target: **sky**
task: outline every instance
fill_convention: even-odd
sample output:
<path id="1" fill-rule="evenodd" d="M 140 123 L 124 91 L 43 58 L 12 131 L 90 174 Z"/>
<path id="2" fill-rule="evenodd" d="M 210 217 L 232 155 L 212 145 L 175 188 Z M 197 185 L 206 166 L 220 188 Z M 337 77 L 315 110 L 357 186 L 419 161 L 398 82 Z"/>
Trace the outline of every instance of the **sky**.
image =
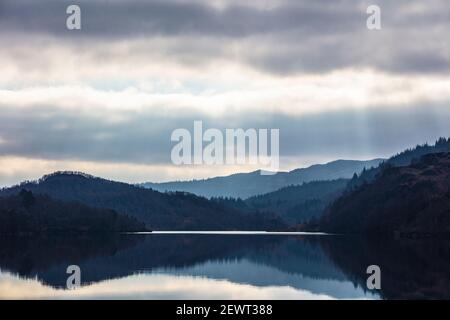
<path id="1" fill-rule="evenodd" d="M 174 166 L 171 161 L 171 133 L 178 128 L 193 130 L 194 120 L 202 120 L 205 128 L 276 128 L 280 129 L 280 167 L 286 170 L 339 159 L 368 159 L 388 156 L 420 143 L 433 142 L 441 136 L 450 137 L 450 2 L 437 0 L 420 1 L 412 0 L 381 1 L 343 0 L 227 0 L 196 0 L 122 1 L 0 0 L 0 7 L 0 173 L 0 186 L 6 186 L 58 170 L 76 170 L 111 179 L 132 182 L 182 180 L 258 170 L 257 165 L 191 166 Z M 66 6 L 76 3 L 81 9 L 81 30 L 66 29 Z M 373 3 L 381 7 L 381 30 L 370 30 L 366 27 L 367 7 Z"/>

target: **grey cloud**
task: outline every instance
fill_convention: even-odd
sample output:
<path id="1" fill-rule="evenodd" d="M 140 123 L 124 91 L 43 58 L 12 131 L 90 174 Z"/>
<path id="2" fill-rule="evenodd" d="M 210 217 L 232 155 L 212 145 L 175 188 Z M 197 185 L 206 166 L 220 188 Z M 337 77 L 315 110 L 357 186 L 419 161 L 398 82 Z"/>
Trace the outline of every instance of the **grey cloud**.
<path id="1" fill-rule="evenodd" d="M 336 5 L 321 8 L 316 5 L 305 5 L 305 1 L 296 5 L 292 2 L 288 2 L 284 5 L 268 10 L 236 5 L 229 6 L 223 9 L 218 9 L 206 4 L 173 1 L 77 1 L 82 10 L 82 31 L 78 32 L 69 31 L 65 27 L 66 18 L 65 9 L 73 1 L 66 1 L 48 0 L 39 2 L 19 0 L 4 2 L 0 13 L 2 30 L 16 30 L 30 32 L 44 32 L 55 35 L 90 37 L 107 37 L 120 38 L 128 36 L 169 35 L 175 36 L 185 34 L 192 34 L 202 36 L 211 36 L 242 37 L 265 33 L 280 32 L 293 29 L 309 32 L 317 32 L 336 31 L 355 24 L 355 8 L 351 6 L 346 10 L 336 10 Z"/>
<path id="2" fill-rule="evenodd" d="M 160 48 L 162 52 L 185 64 L 222 58 L 236 60 L 268 72 L 281 75 L 303 72 L 325 72 L 348 67 L 370 67 L 394 73 L 441 73 L 450 71 L 450 42 L 447 34 L 450 29 L 450 2 L 431 0 L 422 11 L 415 10 L 414 6 L 424 2 L 403 0 L 393 1 L 340 0 L 336 1 L 276 1 L 274 6 L 269 9 L 254 5 L 243 6 L 234 2 L 220 10 L 204 2 L 170 1 L 78 1 L 82 8 L 82 30 L 74 32 L 65 29 L 65 7 L 73 1 L 12 1 L 2 1 L 0 9 L 0 34 L 13 36 L 17 34 L 46 35 L 55 36 L 62 44 L 80 39 L 91 41 L 85 50 L 99 48 L 104 41 L 126 41 L 137 38 L 167 37 L 179 39 L 179 46 Z M 382 9 L 382 31 L 371 31 L 366 30 L 366 7 L 372 3 L 379 4 Z M 238 52 L 226 47 L 239 47 Z"/>
<path id="3" fill-rule="evenodd" d="M 421 52 L 403 52 L 395 53 L 392 59 L 380 63 L 380 67 L 399 73 L 406 73 L 412 71 L 423 73 L 431 73 L 448 72 L 450 68 L 450 56 L 443 52 L 430 51 L 426 49 Z"/>

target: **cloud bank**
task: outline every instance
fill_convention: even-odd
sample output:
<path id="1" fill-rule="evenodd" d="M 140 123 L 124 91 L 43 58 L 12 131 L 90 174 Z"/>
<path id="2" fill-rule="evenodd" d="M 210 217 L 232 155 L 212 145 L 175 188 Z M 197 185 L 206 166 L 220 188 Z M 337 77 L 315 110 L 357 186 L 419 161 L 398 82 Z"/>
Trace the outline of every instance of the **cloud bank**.
<path id="1" fill-rule="evenodd" d="M 6 0 L 0 3 L 0 40 L 5 45 L 0 54 L 0 161 L 4 163 L 0 172 L 0 184 L 9 184 L 23 178 L 35 178 L 47 170 L 78 166 L 92 173 L 130 181 L 181 179 L 257 169 L 252 167 L 194 168 L 174 168 L 170 161 L 170 133 L 177 128 L 191 128 L 194 120 L 202 120 L 207 126 L 218 128 L 280 128 L 282 167 L 287 169 L 338 158 L 365 158 L 385 156 L 420 142 L 431 142 L 439 136 L 450 136 L 450 39 L 450 4 L 445 1 L 374 1 L 382 9 L 382 30 L 370 32 L 366 27 L 366 9 L 373 1 L 282 1 L 204 1 L 196 0 L 146 1 L 78 1 L 82 11 L 82 29 L 74 32 L 66 29 L 66 7 L 72 2 L 51 0 L 38 1 Z M 33 163 L 36 169 L 18 168 L 14 163 Z"/>

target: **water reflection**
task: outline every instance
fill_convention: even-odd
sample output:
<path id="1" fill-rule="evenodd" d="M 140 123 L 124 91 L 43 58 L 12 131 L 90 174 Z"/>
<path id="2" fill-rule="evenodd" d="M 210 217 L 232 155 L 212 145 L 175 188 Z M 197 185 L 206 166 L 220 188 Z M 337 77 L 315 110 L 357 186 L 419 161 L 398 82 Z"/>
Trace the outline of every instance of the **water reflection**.
<path id="1" fill-rule="evenodd" d="M 314 294 L 305 290 L 301 290 L 286 286 L 273 286 L 261 287 L 237 283 L 226 280 L 218 280 L 201 277 L 164 275 L 158 274 L 143 274 L 133 275 L 122 278 L 104 281 L 79 288 L 75 290 L 63 290 L 44 285 L 36 279 L 25 279 L 3 272 L 0 276 L 0 298 L 7 299 L 187 299 L 304 299 L 331 299 L 332 297 L 322 294 Z"/>
<path id="2" fill-rule="evenodd" d="M 437 248 L 430 244 L 424 247 L 415 243 L 382 243 L 338 237 L 223 235 L 210 235 L 157 234 L 151 235 L 124 235 L 117 237 L 83 238 L 3 238 L 0 247 L 0 298 L 76 298 L 91 299 L 116 298 L 175 299 L 315 299 L 329 298 L 350 299 L 437 297 L 448 298 L 449 262 L 449 251 L 442 249 L 442 242 Z M 382 269 L 382 291 L 365 291 L 366 267 L 371 264 L 379 264 Z M 67 277 L 66 268 L 72 264 L 80 265 L 82 272 L 82 288 L 70 291 L 64 290 Z"/>
<path id="3" fill-rule="evenodd" d="M 450 299 L 450 241 L 443 239 L 423 239 L 419 240 L 403 239 L 391 240 L 379 239 L 341 238 L 337 237 L 333 242 L 323 242 L 322 246 L 330 257 L 346 274 L 348 278 L 359 285 L 365 285 L 367 275 L 362 267 L 374 264 L 379 265 L 382 271 L 382 285 L 381 296 L 385 299 Z"/>

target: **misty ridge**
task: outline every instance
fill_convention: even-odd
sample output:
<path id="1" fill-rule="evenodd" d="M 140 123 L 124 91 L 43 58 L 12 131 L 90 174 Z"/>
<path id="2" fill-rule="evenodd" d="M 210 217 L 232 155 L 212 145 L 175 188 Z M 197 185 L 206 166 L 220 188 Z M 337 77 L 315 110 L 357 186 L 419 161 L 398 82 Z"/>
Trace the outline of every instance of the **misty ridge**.
<path id="1" fill-rule="evenodd" d="M 375 159 L 366 161 L 348 160 L 339 160 L 324 164 L 313 165 L 307 168 L 301 168 L 286 172 L 279 172 L 274 175 L 268 176 L 262 175 L 259 170 L 249 173 L 239 173 L 223 177 L 218 177 L 200 180 L 167 182 L 165 183 L 143 183 L 141 186 L 164 192 L 169 191 L 181 191 L 188 192 L 207 197 L 228 197 L 245 199 L 251 197 L 275 191 L 281 188 L 293 185 L 300 185 L 308 182 L 341 179 L 350 179 L 356 173 L 360 173 L 365 168 L 370 168 L 378 166 L 384 159 Z"/>
<path id="2" fill-rule="evenodd" d="M 450 149 L 450 139 L 441 138 L 433 145 L 420 145 L 413 149 L 408 149 L 386 160 L 356 161 L 342 160 L 281 173 L 271 176 L 262 176 L 258 172 L 237 174 L 229 176 L 189 182 L 173 183 L 172 187 L 180 186 L 185 189 L 161 192 L 150 188 L 148 184 L 135 185 L 112 181 L 77 172 L 58 172 L 47 175 L 36 181 L 29 181 L 0 190 L 0 218 L 5 228 L 0 233 L 41 232 L 72 230 L 76 232 L 89 232 L 97 229 L 105 231 L 186 230 L 264 230 L 273 231 L 294 230 L 311 231 L 322 230 L 355 233 L 363 233 L 368 230 L 391 233 L 395 231 L 422 232 L 448 231 L 448 213 L 450 205 L 445 200 L 448 195 L 448 153 Z M 383 195 L 376 198 L 379 205 L 388 205 L 394 203 L 388 218 L 398 221 L 397 225 L 384 228 L 375 226 L 374 219 L 379 219 L 378 223 L 382 225 L 387 218 L 378 216 L 378 210 L 371 214 L 372 218 L 366 221 L 365 216 L 374 207 L 370 192 Z M 418 207 L 409 207 L 409 222 L 416 221 L 413 215 L 417 214 L 421 223 L 412 227 L 400 218 L 404 211 L 395 210 L 400 206 L 409 204 L 404 201 L 409 197 L 418 201 Z M 440 199 L 440 216 L 424 213 L 436 199 Z M 213 196 L 208 199 L 204 195 L 187 192 L 186 188 L 209 190 Z M 389 172 L 395 173 L 389 184 L 393 189 L 382 190 Z M 428 219 L 440 222 L 441 230 L 430 226 Z M 238 192 L 242 197 L 230 197 L 229 191 Z M 410 187 L 405 190 L 405 174 Z M 365 200 L 358 198 L 366 193 Z M 408 177 L 414 170 L 419 171 Z"/>

